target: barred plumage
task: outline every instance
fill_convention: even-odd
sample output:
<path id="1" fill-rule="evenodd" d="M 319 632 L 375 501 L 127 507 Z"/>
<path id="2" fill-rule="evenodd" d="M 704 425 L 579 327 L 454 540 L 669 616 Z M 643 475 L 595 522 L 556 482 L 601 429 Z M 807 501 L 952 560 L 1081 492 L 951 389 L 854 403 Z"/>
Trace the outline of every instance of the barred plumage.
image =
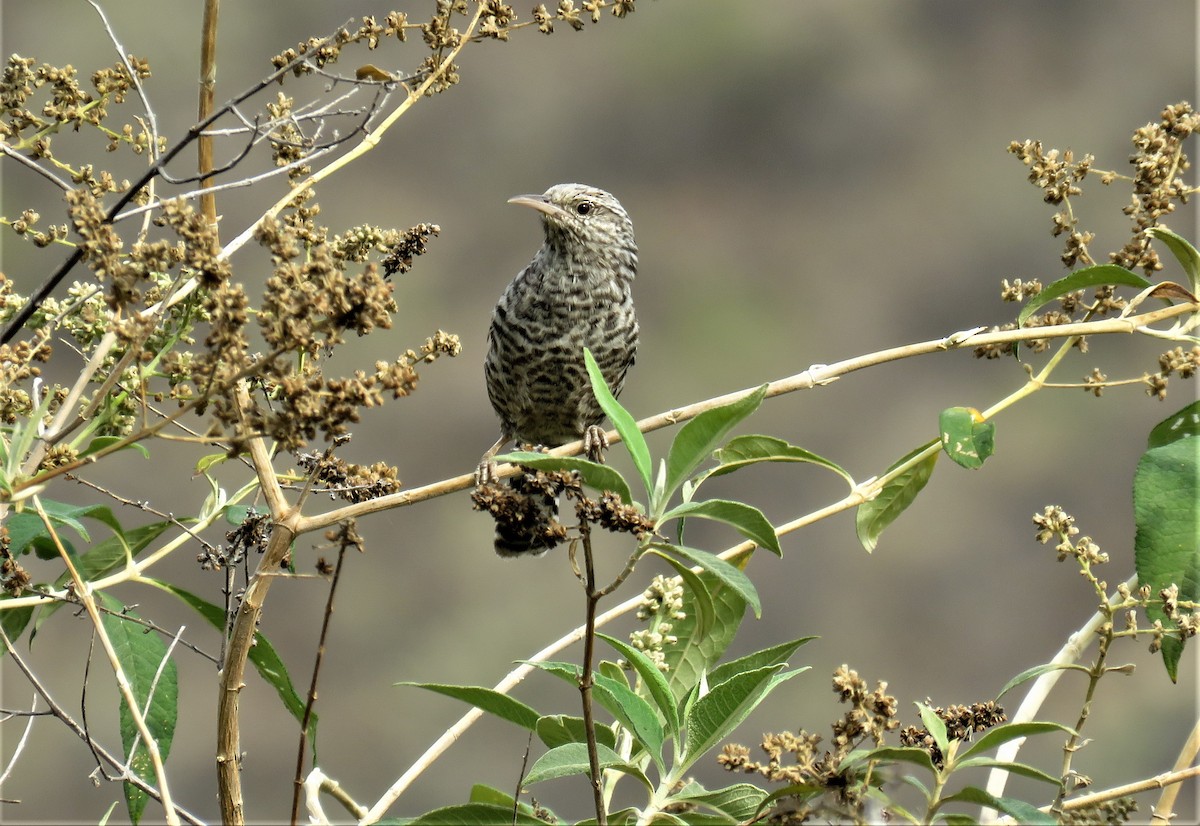
<path id="1" fill-rule="evenodd" d="M 485 362 L 485 377 L 489 397 L 501 424 L 503 438 L 550 448 L 581 438 L 589 426 L 599 425 L 604 415 L 593 395 L 584 365 L 583 348 L 591 349 L 613 393 L 619 393 L 634 358 L 639 333 L 631 292 L 637 264 L 637 251 L 630 217 L 610 193 L 580 184 L 560 184 L 540 195 L 520 196 L 509 201 L 537 209 L 541 214 L 546 241 L 531 261 L 506 288 L 493 313 Z M 536 530 L 507 530 L 499 526 L 495 546 L 500 555 L 541 554 L 553 543 L 541 542 Z"/>

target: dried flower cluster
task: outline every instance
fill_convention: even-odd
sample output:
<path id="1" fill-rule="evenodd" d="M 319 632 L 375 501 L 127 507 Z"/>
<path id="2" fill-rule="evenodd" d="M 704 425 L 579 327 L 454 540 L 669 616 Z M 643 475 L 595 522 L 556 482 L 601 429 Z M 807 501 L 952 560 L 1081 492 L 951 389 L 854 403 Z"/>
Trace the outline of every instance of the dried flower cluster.
<path id="1" fill-rule="evenodd" d="M 945 723 L 948 739 L 967 743 L 973 734 L 980 733 L 1007 721 L 1005 710 L 993 701 L 981 703 L 974 703 L 969 706 L 953 705 L 947 708 L 936 707 L 931 709 L 935 715 Z M 944 757 L 934 739 L 925 728 L 910 726 L 902 729 L 899 734 L 901 745 L 919 747 L 928 751 L 935 766 L 939 768 L 944 767 Z"/>
<path id="2" fill-rule="evenodd" d="M 801 730 L 794 734 L 787 732 L 765 734 L 760 746 L 767 756 L 766 762 L 751 761 L 749 748 L 736 744 L 726 744 L 716 761 L 727 770 L 760 774 L 768 780 L 793 785 L 802 784 L 823 789 L 834 796 L 837 811 L 860 812 L 867 790 L 858 779 L 839 772 L 838 768 L 847 755 L 870 740 L 876 746 L 883 744 L 885 734 L 898 728 L 896 698 L 886 693 L 887 683 L 880 681 L 872 691 L 857 673 L 844 664 L 834 672 L 832 683 L 840 702 L 851 706 L 832 726 L 831 749 L 820 749 L 821 736 Z M 795 808 L 784 808 L 769 822 L 800 823 L 819 813 L 820 800 L 797 801 Z"/>
<path id="3" fill-rule="evenodd" d="M 1160 121 L 1140 128 L 1133 135 L 1134 152 L 1129 159 L 1134 171 L 1131 177 L 1095 170 L 1093 155 L 1078 157 L 1070 150 L 1046 149 L 1039 140 L 1013 141 L 1007 149 L 1029 168 L 1028 180 L 1042 190 L 1045 201 L 1061 208 L 1052 217 L 1054 236 L 1067 236 L 1062 261 L 1067 268 L 1097 263 L 1088 248 L 1095 239 L 1093 233 L 1081 229 L 1071 200 L 1082 195 L 1082 183 L 1089 174 L 1100 174 L 1102 183 L 1110 184 L 1119 179 L 1129 182 L 1133 190 L 1130 204 L 1122 211 L 1132 219 L 1132 238 L 1119 250 L 1108 254 L 1109 261 L 1131 270 L 1141 268 L 1147 276 L 1163 268 L 1146 229 L 1157 226 L 1180 204 L 1186 203 L 1192 192 L 1180 177 L 1190 166 L 1183 144 L 1200 123 L 1200 118 L 1186 101 L 1163 108 Z M 1079 292 L 1060 297 L 1058 307 L 1028 318 L 1025 327 L 1049 326 L 1084 320 L 1123 310 L 1128 302 L 1116 295 L 1113 285 L 1098 288 L 1090 302 Z M 1003 281 L 1001 297 L 1006 301 L 1023 301 L 1042 291 L 1040 282 Z M 976 347 L 975 357 L 992 359 L 1015 353 L 1015 346 L 1009 343 Z M 1166 379 L 1147 376 L 1148 394 L 1161 398 L 1165 393 Z M 1044 338 L 1023 343 L 1031 352 L 1043 352 L 1050 344 Z M 1093 378 L 1084 389 L 1099 395 L 1100 388 Z M 1076 339 L 1075 346 L 1086 353 L 1086 338 Z M 1015 329 L 1015 323 L 992 328 L 996 332 Z"/>
<path id="4" fill-rule="evenodd" d="M 334 456 L 328 456 L 314 452 L 300 453 L 296 458 L 299 467 L 317 483 L 322 485 L 331 498 L 340 499 L 351 502 L 363 502 L 396 492 L 401 488 L 397 468 L 380 462 L 367 466 L 350 463 Z"/>
<path id="5" fill-rule="evenodd" d="M 1084 536 L 1077 540 L 1071 539 L 1080 532 L 1074 524 L 1074 518 L 1058 506 L 1046 506 L 1041 514 L 1036 514 L 1031 518 L 1038 527 L 1036 538 L 1042 545 L 1057 537 L 1059 541 L 1055 548 L 1059 562 L 1071 556 L 1088 566 L 1103 564 L 1109 561 L 1108 555 L 1101 552 L 1099 546 L 1090 537 Z"/>
<path id="6" fill-rule="evenodd" d="M 635 506 L 625 504 L 616 493 L 603 491 L 598 499 L 586 495 L 576 474 L 563 471 L 558 472 L 540 471 L 528 468 L 525 473 L 513 478 L 511 484 L 487 482 L 476 487 L 471 496 L 474 509 L 488 512 L 497 522 L 522 533 L 535 531 L 548 549 L 567 539 L 567 529 L 555 519 L 546 519 L 546 512 L 556 512 L 559 494 L 576 502 L 576 515 L 579 521 L 597 525 L 612 532 L 629 533 L 640 539 L 654 530 L 653 522 Z"/>

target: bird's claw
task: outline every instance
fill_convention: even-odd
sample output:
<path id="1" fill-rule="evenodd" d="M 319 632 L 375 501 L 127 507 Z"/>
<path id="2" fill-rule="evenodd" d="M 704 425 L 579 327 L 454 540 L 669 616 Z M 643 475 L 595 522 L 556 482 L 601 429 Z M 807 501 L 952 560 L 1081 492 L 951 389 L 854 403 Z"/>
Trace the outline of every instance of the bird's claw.
<path id="1" fill-rule="evenodd" d="M 490 484 L 495 481 L 495 462 L 489 457 L 480 462 L 475 471 L 474 479 L 476 487 Z"/>
<path id="2" fill-rule="evenodd" d="M 584 452 L 588 459 L 597 463 L 603 463 L 603 453 L 609 446 L 607 437 L 603 429 L 596 425 L 591 425 L 586 429 L 583 440 L 583 446 Z"/>

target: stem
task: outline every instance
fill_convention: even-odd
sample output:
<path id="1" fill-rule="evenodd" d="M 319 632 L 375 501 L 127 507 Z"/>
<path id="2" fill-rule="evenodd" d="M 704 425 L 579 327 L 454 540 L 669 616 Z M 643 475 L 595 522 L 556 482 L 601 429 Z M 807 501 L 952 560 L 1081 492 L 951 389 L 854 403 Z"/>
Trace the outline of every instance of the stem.
<path id="1" fill-rule="evenodd" d="M 1194 774 L 1200 772 L 1200 768 L 1188 768 L 1195 761 L 1197 754 L 1200 750 L 1200 720 L 1198 720 L 1177 758 L 1172 774 L 1178 774 L 1189 770 Z M 1179 789 L 1179 783 L 1171 783 L 1165 787 L 1154 810 L 1152 818 L 1152 823 L 1169 823 Z"/>
<path id="2" fill-rule="evenodd" d="M 205 0 L 202 26 L 198 118 L 202 123 L 211 115 L 215 104 L 217 27 L 220 0 Z M 210 187 L 214 181 L 206 175 L 214 170 L 213 151 L 213 136 L 202 133 L 197 140 L 199 173 L 205 176 L 200 182 L 200 187 Z M 215 192 L 208 192 L 200 196 L 200 208 L 207 221 L 215 228 L 217 224 Z"/>
<path id="3" fill-rule="evenodd" d="M 584 725 L 590 768 L 590 781 L 592 789 L 598 826 L 606 826 L 607 820 L 594 724 L 592 695 L 595 635 L 597 606 L 601 595 L 596 591 L 594 561 L 590 537 L 590 524 L 581 519 L 580 525 L 585 563 L 585 589 L 586 611 L 582 673 L 579 681 Z"/>
<path id="4" fill-rule="evenodd" d="M 318 644 L 311 681 L 301 725 L 297 757 L 291 818 L 292 826 L 297 825 L 301 792 L 303 787 L 303 775 L 304 759 L 308 737 L 308 731 L 314 705 L 317 699 L 317 691 L 318 677 L 325 653 L 328 631 L 334 608 L 334 599 L 344 560 L 347 544 L 343 541 L 340 545 L 337 562 L 333 572 Z"/>

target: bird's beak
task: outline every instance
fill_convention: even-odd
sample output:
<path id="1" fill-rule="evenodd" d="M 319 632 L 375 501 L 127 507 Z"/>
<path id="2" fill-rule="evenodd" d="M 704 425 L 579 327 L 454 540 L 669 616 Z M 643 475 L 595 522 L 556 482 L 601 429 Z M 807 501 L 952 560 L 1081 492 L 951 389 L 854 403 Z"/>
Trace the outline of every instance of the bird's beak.
<path id="1" fill-rule="evenodd" d="M 527 206 L 539 211 L 549 217 L 561 220 L 569 217 L 569 213 L 561 207 L 549 201 L 544 195 L 536 194 L 517 196 L 509 199 L 507 203 Z"/>

